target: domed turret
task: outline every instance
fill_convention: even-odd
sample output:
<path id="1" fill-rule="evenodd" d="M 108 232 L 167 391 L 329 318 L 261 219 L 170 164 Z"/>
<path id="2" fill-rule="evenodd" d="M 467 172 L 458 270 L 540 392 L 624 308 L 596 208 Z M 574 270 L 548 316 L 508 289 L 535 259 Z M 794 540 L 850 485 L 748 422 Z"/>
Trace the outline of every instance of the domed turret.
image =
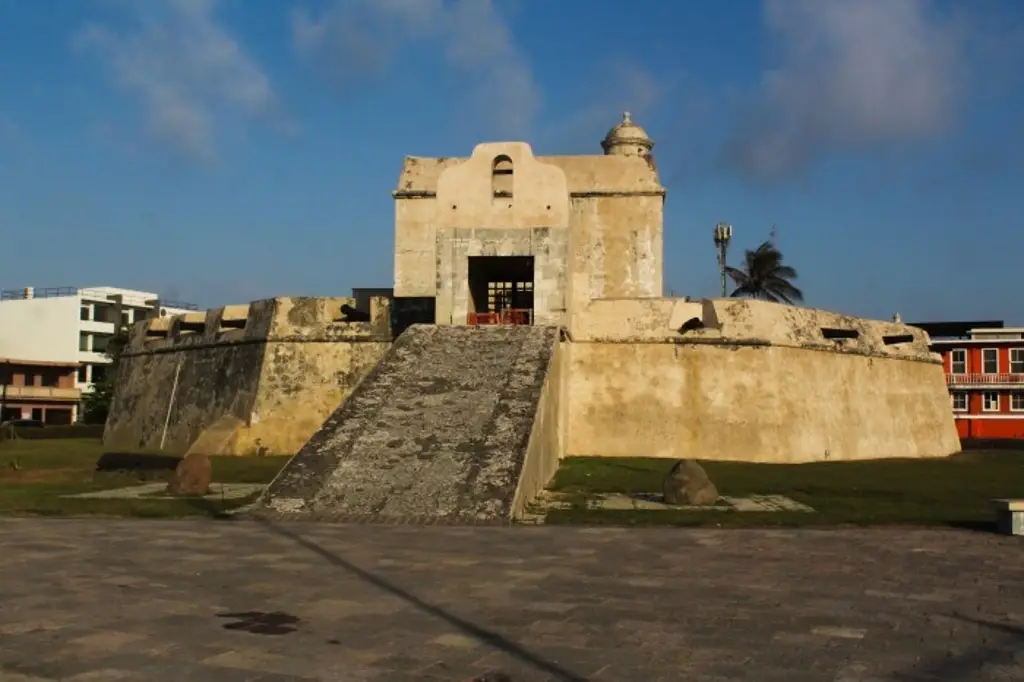
<path id="1" fill-rule="evenodd" d="M 610 130 L 602 142 L 602 147 L 606 155 L 641 156 L 647 157 L 651 152 L 654 143 L 643 128 L 633 122 L 629 112 L 624 112 L 622 121 Z"/>

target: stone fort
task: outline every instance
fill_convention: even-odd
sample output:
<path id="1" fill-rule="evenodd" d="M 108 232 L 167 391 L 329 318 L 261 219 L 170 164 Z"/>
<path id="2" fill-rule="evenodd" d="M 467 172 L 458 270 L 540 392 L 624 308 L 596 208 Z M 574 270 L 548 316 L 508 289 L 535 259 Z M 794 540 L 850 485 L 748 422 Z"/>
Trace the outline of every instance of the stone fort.
<path id="1" fill-rule="evenodd" d="M 278 298 L 138 323 L 132 328 L 104 438 L 107 450 L 157 449 L 177 454 L 295 454 L 258 503 L 259 513 L 320 518 L 421 518 L 477 521 L 514 519 L 549 481 L 563 456 L 684 458 L 789 463 L 898 457 L 944 457 L 960 450 L 941 366 L 924 331 L 906 325 L 757 300 L 668 298 L 663 295 L 663 208 L 665 197 L 652 153 L 654 142 L 627 114 L 602 141 L 603 154 L 537 157 L 526 142 L 479 143 L 468 158 L 406 157 L 396 190 L 394 292 L 362 304 L 351 298 Z"/>

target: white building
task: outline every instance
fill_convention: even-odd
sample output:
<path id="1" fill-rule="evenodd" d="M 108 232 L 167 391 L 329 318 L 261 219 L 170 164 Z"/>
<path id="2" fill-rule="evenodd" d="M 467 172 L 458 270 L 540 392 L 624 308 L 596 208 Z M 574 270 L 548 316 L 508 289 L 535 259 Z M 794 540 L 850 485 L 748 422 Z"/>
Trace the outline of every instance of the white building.
<path id="1" fill-rule="evenodd" d="M 30 362 L 77 363 L 78 367 L 76 387 L 85 392 L 90 391 L 94 382 L 101 380 L 109 360 L 104 353 L 108 342 L 115 333 L 115 318 L 120 307 L 121 324 L 128 325 L 145 318 L 159 305 L 159 316 L 174 315 L 197 309 L 195 305 L 160 300 L 155 293 L 111 287 L 27 289 L 0 292 L 0 356 Z"/>

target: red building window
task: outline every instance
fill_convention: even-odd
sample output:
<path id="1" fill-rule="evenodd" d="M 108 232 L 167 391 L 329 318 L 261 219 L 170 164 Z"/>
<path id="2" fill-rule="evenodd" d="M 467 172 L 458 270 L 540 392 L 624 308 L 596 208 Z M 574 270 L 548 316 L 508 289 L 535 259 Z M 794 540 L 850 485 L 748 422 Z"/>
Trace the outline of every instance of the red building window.
<path id="1" fill-rule="evenodd" d="M 1009 352 L 1010 373 L 1024 374 L 1024 348 L 1011 348 Z"/>
<path id="2" fill-rule="evenodd" d="M 999 352 L 997 348 L 986 348 L 982 350 L 982 372 L 985 374 L 999 374 Z"/>
<path id="3" fill-rule="evenodd" d="M 950 354 L 951 360 L 951 374 L 966 374 L 967 370 L 967 354 L 965 349 L 953 349 Z"/>

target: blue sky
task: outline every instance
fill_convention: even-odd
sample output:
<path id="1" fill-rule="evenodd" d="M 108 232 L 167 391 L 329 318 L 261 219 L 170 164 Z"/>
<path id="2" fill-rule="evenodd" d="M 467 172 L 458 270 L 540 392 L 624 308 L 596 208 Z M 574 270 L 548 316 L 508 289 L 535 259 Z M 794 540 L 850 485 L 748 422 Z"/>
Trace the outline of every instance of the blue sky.
<path id="1" fill-rule="evenodd" d="M 465 156 L 479 140 L 526 139 L 538 154 L 600 153 L 599 141 L 626 108 L 649 131 L 668 196 L 665 218 L 666 291 L 693 296 L 715 295 L 718 283 L 711 229 L 720 220 L 735 227 L 732 261 L 767 237 L 774 223 L 785 258 L 798 269 L 808 305 L 883 318 L 899 310 L 905 319 L 997 318 L 1024 324 L 1024 3 L 1014 0 L 963 3 L 920 0 L 557 0 L 281 0 L 0 0 L 0 287 L 123 285 L 209 306 L 277 295 L 343 295 L 353 286 L 391 285 L 394 189 L 403 155 Z"/>

